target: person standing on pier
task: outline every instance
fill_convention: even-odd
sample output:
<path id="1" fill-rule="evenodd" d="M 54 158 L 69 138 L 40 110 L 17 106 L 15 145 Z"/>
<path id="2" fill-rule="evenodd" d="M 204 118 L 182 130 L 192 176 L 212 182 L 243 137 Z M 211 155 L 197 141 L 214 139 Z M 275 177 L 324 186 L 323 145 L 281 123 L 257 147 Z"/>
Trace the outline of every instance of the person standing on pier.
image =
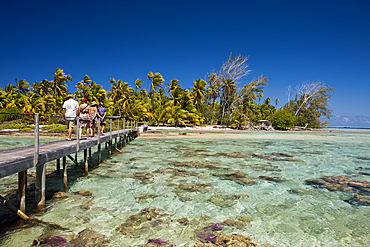
<path id="1" fill-rule="evenodd" d="M 94 100 L 91 104 L 90 110 L 91 118 L 91 126 L 90 130 L 91 132 L 91 136 L 94 137 L 96 128 L 97 111 L 97 104 Z"/>
<path id="2" fill-rule="evenodd" d="M 72 94 L 68 94 L 64 103 L 62 107 L 63 109 L 63 120 L 66 121 L 67 126 L 68 130 L 68 139 L 69 141 L 73 140 L 71 139 L 73 128 L 75 124 L 75 120 L 77 115 L 79 115 L 79 106 L 78 102 L 73 99 L 73 95 Z"/>
<path id="3" fill-rule="evenodd" d="M 100 131 L 102 136 L 104 136 L 104 133 L 103 133 L 105 125 L 106 109 L 103 104 L 103 102 L 100 102 L 100 106 L 97 110 L 97 117 L 101 118 L 100 119 Z"/>
<path id="4" fill-rule="evenodd" d="M 87 103 L 87 99 L 85 97 L 82 101 L 84 102 L 79 106 L 80 116 L 80 123 L 81 123 L 79 132 L 80 134 L 80 139 L 82 135 L 82 129 L 85 128 L 86 128 L 86 139 L 89 139 L 89 131 L 91 122 L 91 118 L 90 107 Z"/>

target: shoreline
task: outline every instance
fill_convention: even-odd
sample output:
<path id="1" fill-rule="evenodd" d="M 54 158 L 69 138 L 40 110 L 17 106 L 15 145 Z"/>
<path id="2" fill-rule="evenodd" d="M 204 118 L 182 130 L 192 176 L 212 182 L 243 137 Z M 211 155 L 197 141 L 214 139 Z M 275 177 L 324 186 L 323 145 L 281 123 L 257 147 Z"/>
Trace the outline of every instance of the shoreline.
<path id="1" fill-rule="evenodd" d="M 161 126 L 148 126 L 147 132 L 141 132 L 140 136 L 141 135 L 145 136 L 150 135 L 162 135 L 166 134 L 168 135 L 171 133 L 154 133 L 157 131 L 180 131 L 186 135 L 186 131 L 196 131 L 203 132 L 201 131 L 218 132 L 255 132 L 267 132 L 290 133 L 333 133 L 356 134 L 370 134 L 370 131 L 359 129 L 322 129 L 308 129 L 282 130 L 253 130 L 249 129 L 245 130 L 239 130 L 232 128 L 221 126 L 214 125 L 212 126 L 187 126 L 183 127 Z M 24 131 L 16 129 L 4 129 L 0 131 L 0 136 L 30 137 L 34 137 L 34 132 L 30 130 Z M 40 131 L 39 135 L 43 137 L 66 137 L 69 135 L 66 133 Z M 73 133 L 72 137 L 76 135 Z"/>

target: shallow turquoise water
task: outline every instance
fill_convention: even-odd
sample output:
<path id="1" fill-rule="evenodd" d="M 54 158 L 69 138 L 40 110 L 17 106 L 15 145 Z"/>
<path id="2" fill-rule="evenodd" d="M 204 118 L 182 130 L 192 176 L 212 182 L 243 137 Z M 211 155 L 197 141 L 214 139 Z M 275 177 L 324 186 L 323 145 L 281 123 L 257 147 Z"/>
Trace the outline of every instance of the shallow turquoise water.
<path id="1" fill-rule="evenodd" d="M 370 181 L 370 177 L 359 173 L 357 167 L 370 168 L 370 161 L 360 157 L 370 157 L 370 135 L 349 133 L 271 132 L 205 132 L 187 131 L 187 136 L 155 137 L 145 137 L 136 139 L 123 149 L 124 153 L 115 153 L 110 160 L 105 156 L 105 162 L 91 171 L 88 177 L 84 177 L 82 173 L 69 183 L 69 192 L 85 189 L 93 192 L 91 199 L 69 193 L 69 198 L 48 202 L 48 210 L 44 213 L 39 213 L 34 216 L 45 221 L 55 222 L 71 230 L 57 233 L 66 236 L 89 227 L 108 236 L 112 241 L 111 246 L 139 246 L 145 244 L 151 238 L 166 238 L 178 246 L 192 246 L 199 241 L 193 231 L 212 222 L 221 222 L 227 219 L 236 220 L 242 215 L 251 219 L 244 227 L 225 226 L 224 234 L 239 233 L 257 239 L 260 243 L 278 246 L 370 246 L 370 207 L 353 205 L 344 201 L 351 197 L 351 193 L 331 191 L 305 184 L 305 180 L 331 176 L 345 175 L 358 179 Z M 124 235 L 116 229 L 132 215 L 147 207 L 160 208 L 175 213 L 157 221 L 143 224 L 139 235 Z M 1 236 L 0 246 L 29 246 L 34 238 L 50 230 L 40 226 L 35 226 L 31 228 L 17 229 Z M 217 174 L 237 172 L 245 172 L 249 177 L 256 178 L 256 184 L 244 184 L 234 180 L 221 179 Z M 290 162 L 275 155 L 276 161 L 258 155 L 269 155 L 273 153 L 281 153 L 293 156 Z M 184 189 L 191 185 L 210 183 L 211 187 L 203 188 L 193 191 Z M 258 176 L 276 176 L 286 179 L 282 182 L 275 182 L 262 179 Z M 139 180 L 134 174 L 144 172 L 154 176 L 144 181 Z M 197 173 L 175 176 L 173 170 L 178 168 Z M 188 225 L 183 225 L 175 220 L 186 217 L 192 222 Z M 49 164 L 48 169 L 54 169 L 55 164 Z M 159 169 L 167 169 L 160 172 L 154 172 Z"/>
<path id="2" fill-rule="evenodd" d="M 27 146 L 31 146 L 34 145 L 34 137 L 26 137 L 6 136 L 0 136 L 0 150 L 5 150 L 10 149 Z M 39 140 L 39 144 L 44 143 L 56 141 L 65 139 L 67 138 L 59 137 L 40 137 Z"/>

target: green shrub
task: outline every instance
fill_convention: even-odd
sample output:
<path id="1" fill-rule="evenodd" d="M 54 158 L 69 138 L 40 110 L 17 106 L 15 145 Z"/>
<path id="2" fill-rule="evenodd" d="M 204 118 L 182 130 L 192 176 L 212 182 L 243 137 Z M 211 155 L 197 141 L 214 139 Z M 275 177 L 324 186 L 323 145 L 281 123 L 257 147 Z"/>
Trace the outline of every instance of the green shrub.
<path id="1" fill-rule="evenodd" d="M 63 124 L 51 124 L 41 127 L 42 130 L 46 130 L 52 132 L 59 132 L 57 133 L 67 132 L 67 126 Z"/>
<path id="2" fill-rule="evenodd" d="M 272 119 L 271 122 L 273 126 L 273 127 L 277 127 L 282 129 L 285 130 L 288 128 L 294 128 L 295 125 L 297 121 L 296 115 L 295 117 L 291 112 L 281 109 L 274 114 Z"/>
<path id="3" fill-rule="evenodd" d="M 0 122 L 9 121 L 17 120 L 18 119 L 22 119 L 23 117 L 23 115 L 19 113 L 21 113 L 21 109 L 17 107 L 9 107 L 11 108 L 1 109 L 0 110 Z"/>

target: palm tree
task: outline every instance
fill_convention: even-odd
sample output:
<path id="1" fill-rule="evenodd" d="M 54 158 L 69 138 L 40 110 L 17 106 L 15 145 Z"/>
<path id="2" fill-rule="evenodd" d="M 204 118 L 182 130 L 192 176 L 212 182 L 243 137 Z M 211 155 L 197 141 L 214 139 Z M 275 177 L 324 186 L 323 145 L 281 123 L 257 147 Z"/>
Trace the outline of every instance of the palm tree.
<path id="1" fill-rule="evenodd" d="M 68 74 L 67 76 L 64 72 L 63 69 L 57 68 L 54 74 L 53 89 L 53 96 L 56 100 L 56 110 L 55 114 L 57 115 L 57 111 L 60 110 L 58 106 L 58 102 L 63 100 L 64 97 L 67 93 L 67 89 L 68 87 L 66 83 L 68 80 L 72 81 L 72 77 Z M 63 97 L 62 100 L 58 100 L 58 96 L 59 96 Z"/>
<path id="2" fill-rule="evenodd" d="M 192 92 L 194 101 L 194 105 L 195 105 L 197 110 L 199 111 L 199 108 L 203 101 L 204 96 L 205 98 L 206 88 L 207 82 L 202 79 L 199 78 L 199 79 L 193 82 L 194 86 L 194 87 L 190 88 L 192 89 Z"/>
<path id="3" fill-rule="evenodd" d="M 2 109 L 6 107 L 6 95 L 5 91 L 3 91 L 0 87 L 0 108 L 2 108 Z"/>
<path id="4" fill-rule="evenodd" d="M 99 103 L 104 101 L 107 95 L 107 93 L 105 89 L 100 85 L 95 82 L 92 82 L 91 85 L 90 89 L 91 91 L 92 97 L 91 101 L 95 101 Z"/>
<path id="5" fill-rule="evenodd" d="M 236 87 L 235 83 L 232 79 L 228 79 L 224 81 L 223 80 L 222 91 L 221 100 L 220 104 L 222 107 L 221 123 L 222 123 L 227 109 L 229 109 L 230 106 L 232 102 L 233 97 L 236 91 Z"/>
<path id="6" fill-rule="evenodd" d="M 119 115 L 121 115 L 121 106 L 122 108 L 123 113 L 129 102 L 132 95 L 133 89 L 129 86 L 127 82 L 122 83 L 122 80 L 118 80 L 118 81 L 113 83 L 110 91 L 108 94 L 111 99 L 112 99 L 114 104 L 119 106 L 118 107 Z M 111 80 L 112 82 L 116 80 Z"/>
<path id="7" fill-rule="evenodd" d="M 272 102 L 271 101 L 270 97 L 267 97 L 265 100 L 265 104 L 268 105 Z"/>
<path id="8" fill-rule="evenodd" d="M 137 78 L 134 83 L 136 89 L 135 92 L 137 92 L 137 89 L 141 88 L 143 85 L 143 81 L 139 78 Z"/>
<path id="9" fill-rule="evenodd" d="M 167 87 L 164 88 L 169 90 L 167 91 L 169 95 L 173 98 L 173 92 L 175 89 L 180 87 L 179 80 L 175 78 L 171 80 L 170 83 L 166 83 Z"/>
<path id="10" fill-rule="evenodd" d="M 262 92 L 259 92 L 257 96 L 259 100 L 259 104 L 261 99 L 261 98 L 265 97 L 264 96 Z"/>
<path id="11" fill-rule="evenodd" d="M 276 108 L 279 102 L 279 99 L 277 98 L 275 98 L 275 104 Z"/>
<path id="12" fill-rule="evenodd" d="M 16 90 L 15 90 L 17 94 L 22 93 L 20 94 L 27 95 L 28 92 L 30 92 L 30 86 L 29 81 L 28 83 L 25 79 L 21 79 L 18 83 L 17 77 L 15 80 L 16 84 Z"/>
<path id="13" fill-rule="evenodd" d="M 159 72 L 157 72 L 151 77 L 150 78 L 148 73 L 148 79 L 152 81 L 151 86 L 152 92 L 153 90 L 152 99 L 152 113 L 154 113 L 154 94 L 156 93 L 156 89 L 162 85 L 163 85 L 165 80 Z M 152 72 L 150 72 L 151 74 L 152 76 Z"/>
<path id="14" fill-rule="evenodd" d="M 171 108 L 171 117 L 167 120 L 170 122 L 174 122 L 177 128 L 180 123 L 181 125 L 185 124 L 186 115 L 187 111 L 180 108 L 180 106 L 176 106 L 172 105 Z"/>

